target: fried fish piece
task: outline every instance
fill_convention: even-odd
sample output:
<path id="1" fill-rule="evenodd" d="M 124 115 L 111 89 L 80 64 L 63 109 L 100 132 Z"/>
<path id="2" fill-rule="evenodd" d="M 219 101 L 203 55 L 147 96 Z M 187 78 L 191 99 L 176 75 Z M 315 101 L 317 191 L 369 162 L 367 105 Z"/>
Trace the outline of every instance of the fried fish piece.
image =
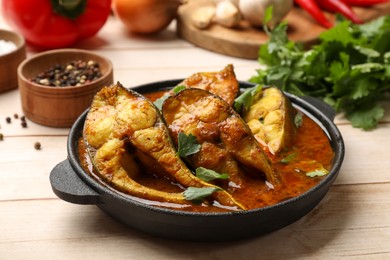
<path id="1" fill-rule="evenodd" d="M 296 112 L 290 101 L 278 87 L 269 87 L 267 88 L 263 88 L 255 97 L 250 107 L 247 111 L 243 111 L 243 119 L 248 125 L 258 141 L 263 145 L 268 147 L 270 152 L 273 154 L 279 153 L 284 148 L 289 148 L 292 144 L 293 138 L 296 132 L 296 127 L 294 123 L 294 119 Z"/>
<path id="2" fill-rule="evenodd" d="M 152 170 L 161 169 L 171 178 L 186 187 L 216 187 L 216 186 L 203 181 L 192 174 L 192 173 L 176 153 L 175 148 L 170 138 L 168 130 L 162 119 L 158 109 L 148 99 L 136 92 L 126 89 L 118 83 L 100 90 L 95 96 L 85 122 L 83 133 L 83 137 L 92 162 L 100 177 L 114 187 L 129 194 L 142 198 L 159 201 L 183 204 L 188 203 L 182 193 L 169 193 L 149 188 L 139 184 L 134 179 L 134 175 L 142 174 L 137 163 L 141 162 L 142 166 Z M 223 205 L 232 206 L 244 208 L 238 203 L 224 190 L 214 192 L 212 196 Z"/>
<path id="3" fill-rule="evenodd" d="M 239 83 L 236 78 L 233 65 L 229 64 L 223 69 L 219 71 L 213 72 L 202 72 L 196 73 L 190 76 L 177 85 L 180 86 L 185 86 L 188 88 L 197 88 L 201 89 L 206 90 L 220 97 L 226 101 L 230 105 L 232 105 L 239 92 Z"/>
<path id="4" fill-rule="evenodd" d="M 162 107 L 163 118 L 167 124 L 173 140 L 177 146 L 178 142 L 178 135 L 182 132 L 188 136 L 191 134 L 196 137 L 197 141 L 202 147 L 198 153 L 188 156 L 188 161 L 194 168 L 199 167 L 207 168 L 222 173 L 228 173 L 231 180 L 239 184 L 240 180 L 239 174 L 243 172 L 239 165 L 243 165 L 253 171 L 257 172 L 258 176 L 263 173 L 267 180 L 272 183 L 276 181 L 274 172 L 266 156 L 247 125 L 228 103 L 216 95 L 202 89 L 190 88 L 182 91 L 166 99 Z"/>

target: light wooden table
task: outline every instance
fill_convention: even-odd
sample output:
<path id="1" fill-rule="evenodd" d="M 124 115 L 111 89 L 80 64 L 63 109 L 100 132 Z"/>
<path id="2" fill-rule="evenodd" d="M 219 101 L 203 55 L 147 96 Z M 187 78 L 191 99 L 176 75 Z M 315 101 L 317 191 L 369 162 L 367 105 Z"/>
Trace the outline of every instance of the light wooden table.
<path id="1" fill-rule="evenodd" d="M 345 160 L 338 178 L 322 202 L 306 216 L 281 230 L 256 238 L 225 243 L 196 243 L 173 241 L 155 237 L 136 231 L 116 221 L 94 206 L 84 206 L 71 204 L 57 198 L 52 191 L 49 181 L 49 173 L 55 165 L 67 157 L 66 144 L 68 129 L 58 129 L 41 126 L 28 121 L 28 128 L 22 128 L 18 119 L 7 125 L 5 118 L 17 114 L 22 115 L 18 89 L 0 95 L 0 132 L 4 134 L 4 140 L 0 142 L 0 259 L 291 259 L 336 259 L 345 257 L 363 259 L 390 259 L 390 112 L 389 105 L 385 117 L 376 130 L 367 133 L 353 128 L 340 115 L 335 120 L 343 135 L 346 147 Z M 234 64 L 238 80 L 248 80 L 259 66 L 256 61 L 233 58 L 198 48 L 176 37 L 174 22 L 166 31 L 155 37 L 142 37 L 128 34 L 118 20 L 111 18 L 96 37 L 80 44 L 75 47 L 90 49 L 111 59 L 114 65 L 114 80 L 119 81 L 128 87 L 159 80 L 185 77 L 195 72 L 219 70 L 229 63 Z M 34 150 L 34 141 L 42 143 L 42 150 Z M 0 28 L 8 28 L 6 24 L 0 19 Z M 28 56 L 34 55 L 34 51 L 28 48 Z"/>

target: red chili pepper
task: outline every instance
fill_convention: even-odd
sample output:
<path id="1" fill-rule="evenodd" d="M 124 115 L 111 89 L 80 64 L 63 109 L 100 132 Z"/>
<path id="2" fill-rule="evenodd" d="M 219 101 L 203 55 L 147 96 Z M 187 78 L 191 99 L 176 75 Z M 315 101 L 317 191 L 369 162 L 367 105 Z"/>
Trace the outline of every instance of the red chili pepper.
<path id="1" fill-rule="evenodd" d="M 360 24 L 364 22 L 358 16 L 355 12 L 354 12 L 350 6 L 339 0 L 316 0 L 316 1 L 320 7 L 321 8 L 334 13 L 339 13 L 341 14 L 351 21 L 356 24 Z"/>
<path id="2" fill-rule="evenodd" d="M 306 10 L 319 24 L 326 28 L 330 28 L 333 26 L 332 24 L 326 17 L 322 12 L 319 7 L 315 1 L 316 0 L 294 0 L 296 4 L 297 4 L 302 8 Z"/>
<path id="3" fill-rule="evenodd" d="M 16 0 L 1 0 L 3 14 L 5 19 L 13 28 L 21 33 L 27 41 L 37 46 L 45 49 L 66 47 L 71 45 L 80 40 L 88 38 L 96 34 L 105 23 L 110 14 L 111 6 L 111 0 Z"/>
<path id="4" fill-rule="evenodd" d="M 390 0 L 341 0 L 345 3 L 351 6 L 354 6 L 367 7 L 379 4 L 384 3 L 390 2 Z"/>

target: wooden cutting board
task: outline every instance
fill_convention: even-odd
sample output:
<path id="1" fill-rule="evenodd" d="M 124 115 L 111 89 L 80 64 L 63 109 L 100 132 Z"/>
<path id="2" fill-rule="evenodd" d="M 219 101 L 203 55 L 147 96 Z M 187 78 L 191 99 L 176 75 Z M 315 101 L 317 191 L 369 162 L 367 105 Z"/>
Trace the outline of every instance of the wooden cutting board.
<path id="1" fill-rule="evenodd" d="M 233 29 L 224 27 L 217 24 L 213 24 L 207 29 L 201 30 L 193 26 L 191 20 L 191 16 L 195 10 L 201 6 L 213 4 L 213 0 L 192 0 L 179 8 L 179 16 L 177 20 L 177 31 L 179 36 L 195 45 L 205 49 L 230 56 L 251 59 L 257 59 L 259 46 L 268 40 L 268 36 L 260 29 L 251 27 L 246 21 L 242 21 L 238 27 Z M 307 12 L 295 6 L 284 19 L 288 22 L 288 31 L 289 39 L 294 41 L 303 43 L 306 47 L 316 42 L 320 33 L 326 29 L 316 23 Z M 356 12 L 363 20 L 368 21 L 386 14 L 390 14 L 390 2 L 369 8 L 353 8 Z M 335 16 L 326 14 L 333 22 Z"/>

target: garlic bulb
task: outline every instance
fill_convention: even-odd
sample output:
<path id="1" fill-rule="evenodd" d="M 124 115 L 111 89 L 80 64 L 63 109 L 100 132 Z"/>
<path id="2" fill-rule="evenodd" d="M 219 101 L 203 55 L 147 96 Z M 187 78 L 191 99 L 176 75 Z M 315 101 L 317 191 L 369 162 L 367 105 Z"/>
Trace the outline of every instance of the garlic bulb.
<path id="1" fill-rule="evenodd" d="M 293 0 L 239 0 L 239 9 L 244 19 L 248 21 L 252 26 L 262 26 L 265 14 L 267 7 L 272 5 L 273 7 L 272 19 L 270 20 L 268 25 L 272 27 L 273 26 L 281 21 L 288 13 L 292 9 L 293 5 Z"/>
<path id="2" fill-rule="evenodd" d="M 231 1 L 225 0 L 226 1 L 221 1 L 217 3 L 215 12 L 215 16 L 214 18 L 215 22 L 223 26 L 228 27 L 232 27 L 237 26 L 241 19 L 240 11 L 239 10 Z"/>

